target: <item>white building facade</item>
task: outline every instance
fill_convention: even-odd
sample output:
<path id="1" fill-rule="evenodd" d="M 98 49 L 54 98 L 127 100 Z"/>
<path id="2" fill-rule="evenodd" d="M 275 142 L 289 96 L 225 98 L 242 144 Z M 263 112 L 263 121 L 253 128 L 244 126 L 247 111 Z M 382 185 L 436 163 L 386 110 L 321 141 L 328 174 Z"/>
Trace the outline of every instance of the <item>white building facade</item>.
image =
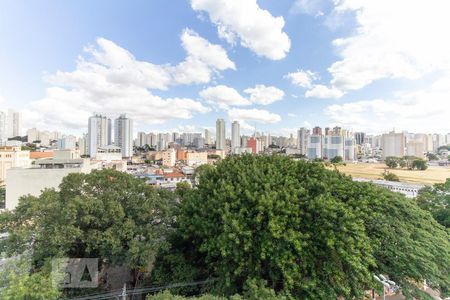
<path id="1" fill-rule="evenodd" d="M 224 119 L 218 119 L 216 122 L 216 149 L 219 150 L 225 150 L 226 146 L 226 138 L 225 123 Z"/>
<path id="2" fill-rule="evenodd" d="M 90 117 L 88 123 L 88 153 L 91 157 L 95 157 L 98 147 L 103 147 L 111 144 L 111 120 L 104 116 L 100 115 L 95 115 Z"/>
<path id="3" fill-rule="evenodd" d="M 125 114 L 121 114 L 119 118 L 115 119 L 115 138 L 114 142 L 116 146 L 120 147 L 122 152 L 122 157 L 130 158 L 133 154 L 133 121 L 129 118 L 127 118 Z"/>
<path id="4" fill-rule="evenodd" d="M 231 143 L 232 151 L 236 148 L 237 148 L 241 147 L 240 130 L 240 125 L 238 121 L 234 121 L 232 124 L 232 138 Z"/>

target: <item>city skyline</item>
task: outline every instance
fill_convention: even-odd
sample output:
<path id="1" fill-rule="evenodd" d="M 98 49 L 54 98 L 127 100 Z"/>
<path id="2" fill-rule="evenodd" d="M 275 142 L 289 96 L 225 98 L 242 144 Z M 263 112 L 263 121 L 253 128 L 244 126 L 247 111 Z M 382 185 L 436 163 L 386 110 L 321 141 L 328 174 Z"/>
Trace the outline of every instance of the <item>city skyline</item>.
<path id="1" fill-rule="evenodd" d="M 355 5 L 346 0 L 332 2 L 323 0 L 305 1 L 231 1 L 224 10 L 224 1 L 192 0 L 167 5 L 164 1 L 136 2 L 134 6 L 123 4 L 113 8 L 106 2 L 76 4 L 48 2 L 28 3 L 17 1 L 0 4 L 0 37 L 4 42 L 0 54 L 0 106 L 2 110 L 12 109 L 22 112 L 22 132 L 35 127 L 41 130 L 59 130 L 79 136 L 88 131 L 85 120 L 95 112 L 100 112 L 110 118 L 115 118 L 124 113 L 134 120 L 134 132 L 204 131 L 213 130 L 215 120 L 222 117 L 228 125 L 238 119 L 242 133 L 248 133 L 256 130 L 281 135 L 295 134 L 298 128 L 341 126 L 353 131 L 381 133 L 393 130 L 445 134 L 450 132 L 448 97 L 450 93 L 450 64 L 448 56 L 450 45 L 443 37 L 448 20 L 444 13 L 449 4 L 444 1 L 432 1 L 427 3 L 398 1 L 395 5 L 386 1 L 365 2 Z M 24 5 L 31 6 L 32 15 L 25 12 Z M 36 40 L 55 41 L 44 46 Z M 80 17 L 84 23 L 78 27 Z M 36 24 L 31 31 L 29 24 Z"/>

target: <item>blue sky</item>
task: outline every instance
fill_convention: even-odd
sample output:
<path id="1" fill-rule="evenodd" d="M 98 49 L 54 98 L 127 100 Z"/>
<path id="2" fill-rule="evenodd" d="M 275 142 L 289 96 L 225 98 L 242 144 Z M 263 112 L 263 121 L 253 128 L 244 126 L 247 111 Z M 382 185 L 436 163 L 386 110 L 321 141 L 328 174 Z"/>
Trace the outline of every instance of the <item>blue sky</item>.
<path id="1" fill-rule="evenodd" d="M 94 111 L 114 117 L 125 112 L 133 118 L 139 131 L 197 130 L 214 126 L 216 117 L 224 117 L 228 123 L 237 118 L 250 133 L 253 127 L 266 132 L 287 134 L 299 127 L 340 125 L 355 130 L 382 132 L 393 128 L 418 132 L 450 132 L 448 95 L 450 91 L 450 46 L 445 28 L 449 21 L 446 1 L 399 1 L 393 5 L 390 1 L 312 0 L 269 0 L 113 1 L 4 1 L 0 2 L 0 106 L 23 111 L 24 129 L 33 127 L 79 134 L 86 130 L 87 118 Z"/>

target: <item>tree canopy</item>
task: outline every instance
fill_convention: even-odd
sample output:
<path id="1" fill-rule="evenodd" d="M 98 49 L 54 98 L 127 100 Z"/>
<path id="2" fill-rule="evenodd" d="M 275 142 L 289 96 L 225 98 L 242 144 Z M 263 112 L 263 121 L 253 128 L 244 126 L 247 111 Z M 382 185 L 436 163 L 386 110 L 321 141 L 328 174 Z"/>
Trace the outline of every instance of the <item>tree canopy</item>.
<path id="1" fill-rule="evenodd" d="M 104 265 L 123 265 L 141 272 L 149 272 L 159 249 L 164 246 L 166 233 L 170 228 L 175 200 L 174 194 L 163 190 L 156 190 L 130 175 L 112 170 L 93 171 L 89 174 L 73 173 L 64 178 L 58 190 L 52 189 L 44 190 L 39 197 L 29 196 L 22 197 L 15 211 L 1 214 L 1 230 L 9 232 L 9 236 L 1 245 L 1 249 L 11 255 L 20 254 L 32 245 L 32 264 L 38 269 L 53 257 L 98 258 Z"/>
<path id="2" fill-rule="evenodd" d="M 388 172 L 386 172 L 382 174 L 384 180 L 391 181 L 399 182 L 400 180 L 400 178 L 396 174 Z"/>
<path id="3" fill-rule="evenodd" d="M 0 299 L 7 300 L 55 300 L 60 298 L 62 292 L 53 284 L 48 265 L 43 271 L 32 273 L 30 272 L 31 266 L 29 253 L 25 253 L 19 258 L 12 258 L 1 262 L 0 275 Z"/>
<path id="4" fill-rule="evenodd" d="M 366 183 L 353 182 L 350 178 L 338 172 L 325 169 L 321 164 L 294 160 L 279 156 L 244 156 L 230 157 L 218 163 L 216 167 L 208 166 L 199 172 L 197 188 L 184 192 L 177 228 L 183 241 L 177 241 L 179 254 L 202 259 L 209 276 L 218 278 L 215 290 L 228 296 L 243 292 L 245 286 L 252 281 L 265 282 L 270 289 L 299 299 L 329 299 L 341 296 L 347 298 L 361 298 L 365 290 L 378 286 L 373 279 L 372 274 L 384 274 L 401 285 L 407 296 L 416 293 L 415 283 L 426 279 L 429 284 L 447 293 L 449 286 L 450 247 L 448 234 L 433 219 L 430 215 L 404 196 Z M 189 264 L 190 259 L 181 260 L 184 264 Z"/>
<path id="5" fill-rule="evenodd" d="M 331 163 L 336 164 L 343 162 L 343 158 L 340 156 L 336 156 L 330 160 Z"/>
<path id="6" fill-rule="evenodd" d="M 28 196 L 22 197 L 15 211 L 0 213 L 0 231 L 8 231 L 9 235 L 0 245 L 0 251 L 14 256 L 30 249 L 32 271 L 9 283 L 8 292 L 24 293 L 25 300 L 31 288 L 49 283 L 46 268 L 50 259 L 57 257 L 98 257 L 102 265 L 124 265 L 134 271 L 134 282 L 141 275 L 151 285 L 162 285 L 211 279 L 207 286 L 171 289 L 172 293 L 188 296 L 204 295 L 202 299 L 286 299 L 362 299 L 366 290 L 380 287 L 373 274 L 383 274 L 399 284 L 406 296 L 418 295 L 417 285 L 423 281 L 447 295 L 450 288 L 449 270 L 450 260 L 449 233 L 432 218 L 442 222 L 438 217 L 444 203 L 448 209 L 449 182 L 420 192 L 419 200 L 420 208 L 416 202 L 401 195 L 368 183 L 354 182 L 349 176 L 326 168 L 319 162 L 297 161 L 281 155 L 244 155 L 227 157 L 213 166 L 204 165 L 196 170 L 194 187 L 180 183 L 176 192 L 152 188 L 133 176 L 112 170 L 93 171 L 89 174 L 71 174 L 64 178 L 58 190 L 48 188 L 38 197 Z M 149 299 L 184 299 L 167 292 L 149 297 Z M 58 293 L 48 289 L 49 300 Z"/>
<path id="7" fill-rule="evenodd" d="M 444 226 L 448 229 L 450 228 L 450 178 L 448 178 L 445 183 L 440 184 L 436 184 L 432 187 L 428 186 L 420 190 L 416 199 L 416 200 L 420 207 L 430 212 L 436 220 L 439 223 Z"/>

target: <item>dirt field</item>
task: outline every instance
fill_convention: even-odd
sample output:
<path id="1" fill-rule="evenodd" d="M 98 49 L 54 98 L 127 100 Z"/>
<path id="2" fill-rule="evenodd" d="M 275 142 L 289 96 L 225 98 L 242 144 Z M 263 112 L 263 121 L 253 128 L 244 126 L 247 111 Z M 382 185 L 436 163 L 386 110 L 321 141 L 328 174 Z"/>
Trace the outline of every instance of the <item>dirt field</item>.
<path id="1" fill-rule="evenodd" d="M 337 167 L 341 172 L 356 177 L 371 179 L 381 179 L 383 173 L 386 168 L 390 173 L 394 173 L 400 177 L 400 181 L 404 182 L 424 184 L 432 184 L 445 182 L 446 178 L 450 178 L 450 167 L 429 167 L 427 170 L 423 171 L 400 169 L 389 169 L 383 164 L 376 164 L 362 163 L 354 164 L 350 163 L 345 166 L 342 165 Z"/>

